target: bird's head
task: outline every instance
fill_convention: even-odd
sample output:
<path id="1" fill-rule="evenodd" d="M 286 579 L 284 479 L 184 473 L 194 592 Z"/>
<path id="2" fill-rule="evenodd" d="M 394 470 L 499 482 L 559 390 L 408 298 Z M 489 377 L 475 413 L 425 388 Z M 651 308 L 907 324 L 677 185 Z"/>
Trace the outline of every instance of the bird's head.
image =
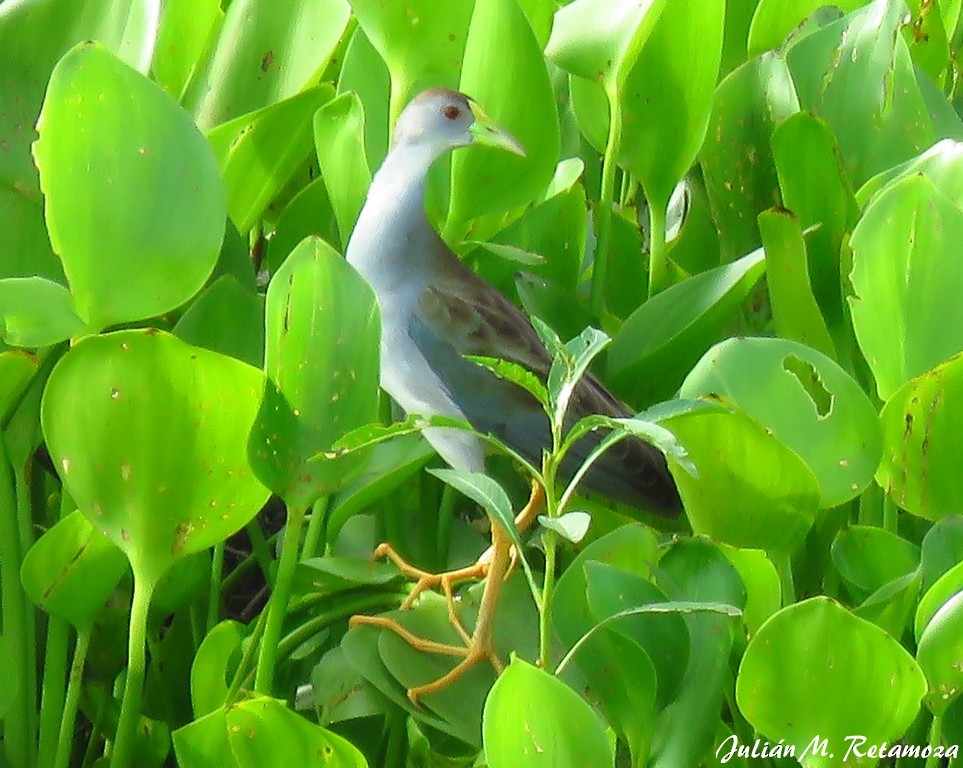
<path id="1" fill-rule="evenodd" d="M 440 153 L 447 149 L 475 144 L 497 147 L 522 156 L 526 154 L 517 140 L 509 133 L 492 122 L 476 102 L 464 94 L 452 90 L 437 88 L 422 92 L 411 101 L 400 115 L 395 128 L 393 140 L 393 146 L 428 145 Z"/>

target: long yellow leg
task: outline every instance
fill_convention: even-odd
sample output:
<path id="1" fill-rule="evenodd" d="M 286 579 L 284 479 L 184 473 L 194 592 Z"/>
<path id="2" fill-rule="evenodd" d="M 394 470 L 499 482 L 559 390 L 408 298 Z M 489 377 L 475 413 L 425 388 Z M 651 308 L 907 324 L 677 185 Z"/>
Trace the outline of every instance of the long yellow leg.
<path id="1" fill-rule="evenodd" d="M 492 544 L 474 565 L 439 574 L 431 574 L 408 564 L 386 543 L 376 549 L 375 556 L 390 558 L 407 577 L 417 580 L 414 589 L 402 605 L 403 609 L 410 607 L 417 596 L 427 588 L 441 586 L 447 599 L 449 621 L 464 642 L 464 646 L 455 646 L 418 637 L 394 620 L 384 617 L 353 616 L 349 626 L 368 625 L 393 631 L 416 650 L 461 658 L 457 665 L 445 675 L 430 683 L 409 689 L 408 696 L 415 705 L 422 696 L 439 691 L 459 678 L 469 669 L 480 661 L 487 658 L 498 673 L 504 668 L 493 647 L 492 638 L 495 611 L 502 586 L 518 558 L 507 532 L 500 524 L 492 520 Z M 487 577 L 473 633 L 469 635 L 457 614 L 452 586 L 464 580 Z M 544 503 L 544 492 L 539 484 L 533 483 L 530 498 L 515 520 L 519 529 L 524 530 L 535 520 Z"/>

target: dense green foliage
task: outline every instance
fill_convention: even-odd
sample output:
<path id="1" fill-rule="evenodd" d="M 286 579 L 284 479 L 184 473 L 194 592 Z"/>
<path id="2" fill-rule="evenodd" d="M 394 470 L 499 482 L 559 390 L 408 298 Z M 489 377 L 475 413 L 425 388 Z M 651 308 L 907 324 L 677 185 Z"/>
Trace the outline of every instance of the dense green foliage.
<path id="1" fill-rule="evenodd" d="M 658 766 L 716 764 L 737 742 L 765 756 L 731 755 L 733 765 L 791 765 L 789 747 L 806 768 L 837 765 L 848 749 L 873 766 L 881 742 L 952 747 L 963 742 L 963 160 L 957 54 L 963 37 L 961 0 L 845 0 L 831 9 L 809 0 L 103 0 L 0 0 L 0 671 L 0 767 L 135 766 Z M 397 116 L 410 97 L 429 85 L 464 89 L 527 148 L 526 159 L 479 147 L 459 150 L 435 167 L 425 206 L 447 241 L 473 268 L 528 311 L 557 361 L 547 383 L 497 361 L 483 361 L 540 396 L 554 424 L 555 446 L 539 467 L 494 458 L 491 477 L 446 471 L 422 437 L 420 420 L 396 421 L 378 386 L 379 310 L 371 290 L 341 257 Z M 381 540 L 426 570 L 470 563 L 486 548 L 478 507 L 508 527 L 521 556 L 500 603 L 494 635 L 504 673 L 483 665 L 415 707 L 404 691 L 442 675 L 456 660 L 416 651 L 397 635 L 347 619 L 386 611 L 418 635 L 457 643 L 442 597 L 426 592 L 410 611 L 396 611 L 410 587 L 392 566 L 368 561 Z M 577 424 L 642 435 L 666 453 L 686 509 L 679 524 L 631 522 L 620 509 L 575 494 L 554 472 L 573 437 L 562 432 L 567 391 L 588 365 L 640 416 Z M 533 476 L 546 485 L 547 513 L 524 541 L 511 522 Z M 480 586 L 467 586 L 456 605 L 467 627 L 477 613 Z M 936 755 L 885 759 L 888 765 L 935 767 Z"/>

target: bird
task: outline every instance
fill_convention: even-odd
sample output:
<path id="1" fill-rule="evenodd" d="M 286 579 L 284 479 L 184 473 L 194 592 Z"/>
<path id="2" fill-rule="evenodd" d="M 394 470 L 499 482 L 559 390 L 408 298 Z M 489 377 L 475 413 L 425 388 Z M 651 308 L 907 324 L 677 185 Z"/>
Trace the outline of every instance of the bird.
<path id="1" fill-rule="evenodd" d="M 475 145 L 495 147 L 524 157 L 524 150 L 512 134 L 496 125 L 473 98 L 454 90 L 434 87 L 415 96 L 397 118 L 389 151 L 373 179 L 346 249 L 346 259 L 373 288 L 382 312 L 381 387 L 408 415 L 452 417 L 469 423 L 475 432 L 494 435 L 538 467 L 544 449 L 551 447 L 551 427 L 542 406 L 526 389 L 474 362 L 471 357 L 497 358 L 521 365 L 545 381 L 553 360 L 525 313 L 461 261 L 429 223 L 424 206 L 426 184 L 432 163 L 453 149 Z M 407 608 L 425 587 L 441 586 L 449 600 L 449 617 L 465 647 L 440 644 L 416 637 L 396 622 L 385 617 L 355 616 L 350 625 L 366 624 L 393 630 L 417 649 L 462 658 L 450 673 L 432 683 L 407 690 L 413 702 L 455 681 L 467 668 L 487 657 L 498 670 L 501 666 L 491 646 L 491 628 L 498 592 L 511 561 L 511 542 L 501 526 L 492 520 L 492 547 L 474 566 L 433 575 L 407 564 L 387 543 L 378 547 L 374 555 L 392 558 L 406 576 L 419 581 L 402 607 Z M 600 457 L 583 479 L 581 487 L 634 508 L 672 518 L 681 513 L 680 497 L 662 452 L 635 436 L 621 440 Z M 485 441 L 473 432 L 446 427 L 428 427 L 424 436 L 445 462 L 456 469 L 483 473 L 485 466 Z M 629 418 L 633 413 L 588 372 L 577 384 L 568 410 L 567 424 L 592 414 Z M 471 635 L 458 621 L 452 602 L 452 584 L 475 577 L 487 577 L 476 625 Z M 569 479 L 603 436 L 594 432 L 574 443 L 559 471 Z M 532 523 L 544 502 L 543 489 L 534 482 L 530 499 L 516 519 L 520 529 Z"/>

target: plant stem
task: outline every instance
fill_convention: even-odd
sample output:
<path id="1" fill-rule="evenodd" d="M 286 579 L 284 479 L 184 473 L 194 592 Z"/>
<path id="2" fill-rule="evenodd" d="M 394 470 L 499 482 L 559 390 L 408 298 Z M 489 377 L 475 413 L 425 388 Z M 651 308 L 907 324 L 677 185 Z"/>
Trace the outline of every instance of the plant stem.
<path id="1" fill-rule="evenodd" d="M 47 629 L 47 639 L 43 664 L 43 677 L 39 724 L 39 732 L 38 765 L 48 766 L 53 762 L 59 738 L 64 704 L 66 671 L 70 626 L 66 620 L 55 616 L 50 616 Z"/>
<path id="2" fill-rule="evenodd" d="M 788 551 L 779 551 L 772 553 L 773 562 L 780 579 L 783 606 L 788 606 L 796 602 L 794 580 L 792 570 L 791 557 Z"/>
<path id="3" fill-rule="evenodd" d="M 551 530 L 544 530 L 542 535 L 545 555 L 545 570 L 539 616 L 539 663 L 543 670 L 551 670 L 551 641 L 552 619 L 551 603 L 553 598 L 555 583 L 555 570 L 558 538 L 558 534 Z"/>
<path id="4" fill-rule="evenodd" d="M 287 504 L 287 519 L 284 531 L 281 554 L 274 586 L 267 608 L 267 620 L 261 644 L 255 681 L 255 692 L 264 695 L 272 695 L 277 660 L 278 644 L 292 588 L 295 571 L 299 557 L 301 531 L 304 523 L 306 505 L 294 499 L 292 503 Z"/>
<path id="5" fill-rule="evenodd" d="M 609 132 L 603 160 L 601 179 L 600 198 L 596 218 L 596 247 L 594 256 L 591 298 L 591 308 L 594 316 L 600 319 L 604 311 L 606 287 L 608 252 L 611 229 L 612 206 L 614 201 L 614 192 L 617 161 L 621 138 L 621 113 L 615 98 L 609 97 Z"/>
<path id="6" fill-rule="evenodd" d="M 882 501 L 882 528 L 893 533 L 897 533 L 899 514 L 897 506 L 888 493 L 884 493 Z"/>
<path id="7" fill-rule="evenodd" d="M 128 665 L 121 708 L 113 750 L 110 761 L 110 768 L 127 768 L 131 765 L 133 744 L 140 712 L 140 707 L 146 664 L 146 639 L 148 612 L 155 584 L 138 575 L 135 570 L 129 630 Z"/>
<path id="8" fill-rule="evenodd" d="M 82 689 L 84 668 L 92 631 L 88 629 L 78 631 L 66 694 L 60 727 L 60 737 L 54 762 L 54 768 L 68 768 L 72 747 L 76 716 Z"/>
<path id="9" fill-rule="evenodd" d="M 220 613 L 221 593 L 222 585 L 224 550 L 224 541 L 217 543 L 214 548 L 211 566 L 210 582 L 208 606 L 205 629 L 205 635 L 210 632 L 217 623 Z"/>
<path id="10" fill-rule="evenodd" d="M 648 202 L 650 229 L 649 274 L 649 294 L 650 298 L 667 287 L 668 276 L 667 271 L 667 253 L 665 232 L 666 226 L 666 205 L 664 201 L 649 199 Z"/>
<path id="11" fill-rule="evenodd" d="M 931 725 L 928 738 L 928 744 L 933 747 L 941 743 L 941 718 L 938 716 L 934 716 Z M 940 759 L 935 756 L 932 752 L 927 758 L 925 764 L 925 768 L 937 768 L 940 764 Z"/>
<path id="12" fill-rule="evenodd" d="M 327 524 L 330 496 L 324 494 L 314 502 L 305 535 L 305 539 L 302 551 L 302 560 L 316 557 L 319 552 L 324 552 L 327 545 Z"/>
<path id="13" fill-rule="evenodd" d="M 13 469 L 9 462 L 4 442 L 0 436 L 0 594 L 2 602 L 3 635 L 9 645 L 16 667 L 8 672 L 21 689 L 5 717 L 4 744 L 11 765 L 31 765 L 31 737 L 29 713 L 36 709 L 35 701 L 27 694 L 33 687 L 29 684 L 35 673 L 28 661 L 26 611 L 28 610 L 20 582 L 21 553 Z"/>

